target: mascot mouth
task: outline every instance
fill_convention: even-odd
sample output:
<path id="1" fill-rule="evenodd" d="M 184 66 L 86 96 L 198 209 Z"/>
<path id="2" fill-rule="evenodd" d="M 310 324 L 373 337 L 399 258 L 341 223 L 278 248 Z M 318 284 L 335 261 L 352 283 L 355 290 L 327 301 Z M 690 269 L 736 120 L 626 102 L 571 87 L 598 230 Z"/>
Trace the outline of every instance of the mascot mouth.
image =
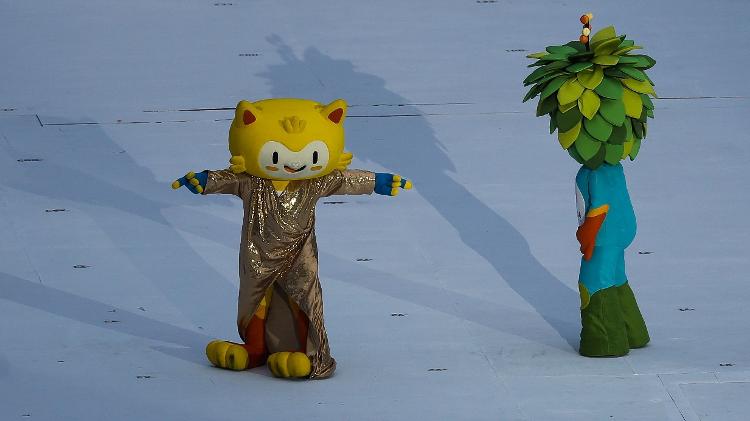
<path id="1" fill-rule="evenodd" d="M 297 169 L 294 169 L 290 167 L 285 165 L 284 168 L 285 171 L 289 173 L 296 173 L 301 171 L 305 169 L 306 167 L 306 165 L 301 167 Z"/>

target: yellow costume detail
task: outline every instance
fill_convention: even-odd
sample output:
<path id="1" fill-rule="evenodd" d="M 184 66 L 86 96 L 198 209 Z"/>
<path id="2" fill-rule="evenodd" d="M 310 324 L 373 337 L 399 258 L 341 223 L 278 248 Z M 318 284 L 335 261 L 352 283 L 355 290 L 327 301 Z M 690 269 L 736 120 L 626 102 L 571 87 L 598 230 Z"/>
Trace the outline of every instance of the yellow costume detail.
<path id="1" fill-rule="evenodd" d="M 588 217 L 594 217 L 600 215 L 605 214 L 609 212 L 609 205 L 602 205 L 602 206 L 589 210 L 589 212 L 585 215 Z"/>
<path id="2" fill-rule="evenodd" d="M 274 376 L 282 378 L 301 378 L 309 376 L 311 369 L 311 364 L 309 358 L 304 354 L 300 352 L 277 352 L 268 357 L 267 365 Z"/>
<path id="3" fill-rule="evenodd" d="M 583 283 L 579 282 L 578 284 L 581 303 L 580 309 L 584 309 L 589 306 L 590 300 L 590 295 L 587 288 L 586 287 Z"/>
<path id="4" fill-rule="evenodd" d="M 231 153 L 230 168 L 234 173 L 246 173 L 262 178 L 280 181 L 309 179 L 324 176 L 337 169 L 342 170 L 351 163 L 352 155 L 344 151 L 344 136 L 343 123 L 347 108 L 346 103 L 342 100 L 337 100 L 325 106 L 313 101 L 300 99 L 269 99 L 251 103 L 247 101 L 240 101 L 236 107 L 235 116 L 229 132 L 229 148 Z"/>

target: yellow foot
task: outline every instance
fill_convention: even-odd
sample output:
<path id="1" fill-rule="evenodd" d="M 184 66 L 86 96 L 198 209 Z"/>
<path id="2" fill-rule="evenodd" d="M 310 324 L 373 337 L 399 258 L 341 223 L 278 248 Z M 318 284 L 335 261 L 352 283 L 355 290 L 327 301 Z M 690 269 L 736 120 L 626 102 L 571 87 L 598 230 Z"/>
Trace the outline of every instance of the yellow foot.
<path id="1" fill-rule="evenodd" d="M 309 358 L 304 353 L 298 352 L 279 352 L 270 355 L 267 361 L 268 366 L 274 376 L 282 378 L 301 378 L 309 376 L 311 371 L 311 363 Z"/>
<path id="2" fill-rule="evenodd" d="M 247 369 L 248 365 L 248 354 L 244 347 L 238 344 L 226 341 L 215 340 L 206 345 L 206 355 L 210 362 L 216 367 L 239 371 Z"/>

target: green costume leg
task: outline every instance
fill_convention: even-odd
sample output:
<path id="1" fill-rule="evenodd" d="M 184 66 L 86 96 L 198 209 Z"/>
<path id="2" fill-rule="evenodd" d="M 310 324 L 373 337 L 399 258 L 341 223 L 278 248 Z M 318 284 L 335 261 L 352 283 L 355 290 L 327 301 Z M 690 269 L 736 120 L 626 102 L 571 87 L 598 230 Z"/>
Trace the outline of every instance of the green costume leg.
<path id="1" fill-rule="evenodd" d="M 628 283 L 626 283 L 617 287 L 620 304 L 627 333 L 627 337 L 630 348 L 640 348 L 645 346 L 650 340 L 648 331 L 638 306 L 633 292 Z"/>
<path id="2" fill-rule="evenodd" d="M 628 337 L 626 333 L 624 316 L 621 306 L 617 287 L 613 286 L 598 291 L 589 297 L 585 287 L 580 283 L 582 303 L 581 315 L 582 325 L 579 353 L 584 356 L 591 357 L 617 357 L 626 355 L 629 351 Z"/>

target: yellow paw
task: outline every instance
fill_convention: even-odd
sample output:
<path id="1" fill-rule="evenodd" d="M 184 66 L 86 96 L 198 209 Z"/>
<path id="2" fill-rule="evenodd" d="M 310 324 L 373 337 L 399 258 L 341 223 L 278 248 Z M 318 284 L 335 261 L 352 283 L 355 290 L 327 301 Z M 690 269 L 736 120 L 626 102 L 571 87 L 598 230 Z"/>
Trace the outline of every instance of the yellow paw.
<path id="1" fill-rule="evenodd" d="M 309 376 L 311 371 L 311 363 L 309 358 L 304 353 L 298 352 L 279 352 L 270 355 L 267 362 L 269 368 L 274 376 L 282 378 L 301 378 Z"/>
<path id="2" fill-rule="evenodd" d="M 232 156 L 230 159 L 230 170 L 234 173 L 242 173 L 246 171 L 246 165 L 245 160 L 243 156 L 239 155 L 240 156 Z"/>
<path id="3" fill-rule="evenodd" d="M 238 344 L 226 341 L 215 340 L 206 345 L 206 355 L 210 362 L 216 367 L 239 371 L 247 369 L 248 364 L 248 354 L 244 347 Z"/>

